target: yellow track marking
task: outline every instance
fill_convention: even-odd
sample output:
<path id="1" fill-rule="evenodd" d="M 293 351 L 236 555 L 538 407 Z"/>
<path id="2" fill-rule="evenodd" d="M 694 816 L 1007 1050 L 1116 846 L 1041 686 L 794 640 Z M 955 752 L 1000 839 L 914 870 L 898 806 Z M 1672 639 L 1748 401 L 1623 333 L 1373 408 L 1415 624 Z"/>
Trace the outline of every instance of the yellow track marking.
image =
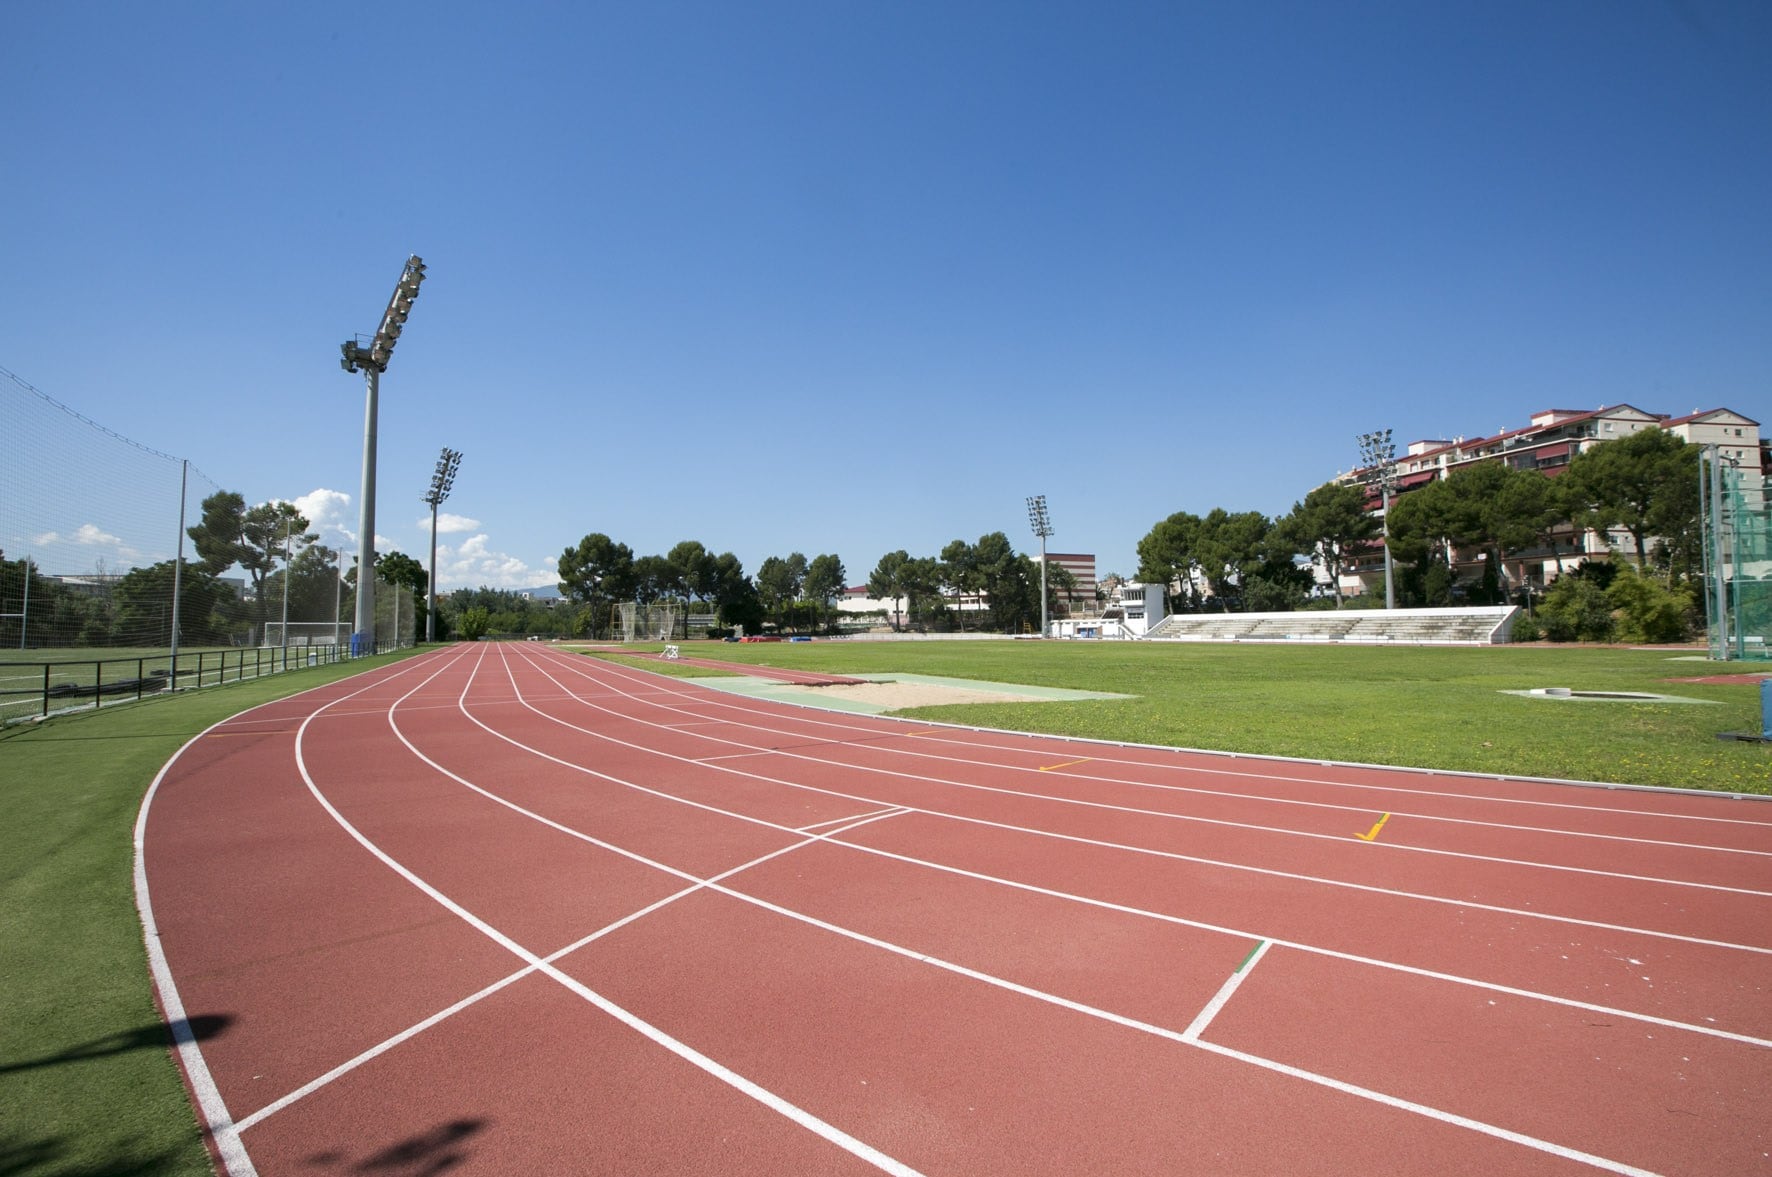
<path id="1" fill-rule="evenodd" d="M 1356 833 L 1355 836 L 1369 842 L 1376 839 L 1391 815 L 1386 812 L 1373 827 L 1366 833 Z"/>

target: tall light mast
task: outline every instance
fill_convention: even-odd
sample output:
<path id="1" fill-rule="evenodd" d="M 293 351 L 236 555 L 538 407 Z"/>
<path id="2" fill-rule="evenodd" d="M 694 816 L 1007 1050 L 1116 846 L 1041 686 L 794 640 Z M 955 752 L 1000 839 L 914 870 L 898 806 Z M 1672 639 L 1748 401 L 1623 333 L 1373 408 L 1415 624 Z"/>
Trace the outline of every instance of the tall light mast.
<path id="1" fill-rule="evenodd" d="M 366 349 L 354 340 L 341 344 L 341 366 L 348 372 L 364 371 L 367 385 L 359 524 L 358 581 L 352 649 L 353 655 L 375 652 L 374 619 L 374 546 L 378 389 L 379 375 L 384 372 L 425 274 L 425 265 L 417 254 L 409 256 L 375 336 Z"/>
<path id="2" fill-rule="evenodd" d="M 431 538 L 428 580 L 428 609 L 425 641 L 430 643 L 435 641 L 436 577 L 437 526 L 439 505 L 449 496 L 463 453 L 444 447 L 441 452 L 432 478 L 430 487 L 423 500 L 431 506 Z"/>
<path id="3" fill-rule="evenodd" d="M 1394 609 L 1393 562 L 1389 542 L 1388 521 L 1390 498 L 1395 482 L 1395 446 L 1392 440 L 1392 430 L 1386 429 L 1358 435 L 1364 481 L 1378 486 L 1381 497 L 1381 536 L 1384 552 L 1385 609 Z"/>
<path id="4" fill-rule="evenodd" d="M 1041 584 L 1041 638 L 1047 637 L 1049 626 L 1048 616 L 1046 540 L 1054 533 L 1047 508 L 1045 495 L 1029 496 L 1026 500 L 1032 532 L 1040 539 L 1041 560 L 1040 564 Z"/>

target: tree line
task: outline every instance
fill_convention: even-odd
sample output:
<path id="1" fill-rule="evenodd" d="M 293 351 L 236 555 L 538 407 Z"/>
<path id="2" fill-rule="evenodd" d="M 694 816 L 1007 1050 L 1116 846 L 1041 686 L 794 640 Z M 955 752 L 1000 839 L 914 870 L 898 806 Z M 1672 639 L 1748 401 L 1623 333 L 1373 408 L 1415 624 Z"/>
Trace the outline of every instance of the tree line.
<path id="1" fill-rule="evenodd" d="M 833 603 L 845 588 L 846 572 L 838 556 L 823 553 L 809 560 L 800 552 L 765 558 L 754 578 L 746 574 L 742 562 L 731 552 L 715 554 L 698 540 L 684 540 L 665 553 L 635 556 L 630 546 L 593 531 L 562 551 L 557 564 L 558 586 L 567 604 L 555 607 L 557 631 L 576 636 L 608 637 L 616 634 L 619 605 L 627 602 L 641 607 L 670 602 L 683 604 L 681 622 L 686 635 L 689 609 L 697 606 L 715 618 L 715 635 L 734 630 L 757 634 L 767 622 L 787 631 L 827 628 L 834 614 Z M 477 612 L 464 616 L 463 637 L 492 621 Z"/>
<path id="2" fill-rule="evenodd" d="M 1700 448 L 1660 429 L 1650 428 L 1581 451 L 1561 474 L 1514 467 L 1501 458 L 1475 462 L 1393 498 L 1388 516 L 1397 600 L 1403 606 L 1518 603 L 1533 607 L 1537 616 L 1519 631 L 1525 637 L 1542 628 L 1546 636 L 1670 640 L 1685 635 L 1698 620 L 1697 585 L 1703 559 L 1698 480 Z M 1316 488 L 1281 518 L 1213 509 L 1204 517 L 1181 511 L 1157 523 L 1138 544 L 1138 579 L 1169 586 L 1171 611 L 1273 611 L 1343 604 L 1339 578 L 1356 560 L 1382 552 L 1375 487 L 1332 483 Z M 1588 531 L 1626 533 L 1632 561 L 1585 565 L 1579 536 Z M 1553 562 L 1559 574 L 1540 602 L 1531 595 L 1527 563 Z"/>
<path id="3" fill-rule="evenodd" d="M 1581 451 L 1558 476 L 1493 459 L 1472 463 L 1393 499 L 1388 524 L 1401 606 L 1518 602 L 1534 609 L 1519 636 L 1674 641 L 1698 625 L 1702 543 L 1698 481 L 1699 447 L 1649 427 Z M 812 632 L 831 629 L 847 575 L 835 554 L 769 556 L 752 578 L 735 555 L 687 539 L 662 555 L 639 555 L 603 533 L 591 533 L 563 551 L 557 565 L 563 604 L 552 608 L 505 589 L 459 590 L 440 601 L 437 634 L 546 633 L 603 637 L 616 633 L 619 604 L 676 602 L 714 614 L 717 630 Z M 1341 576 L 1355 561 L 1381 551 L 1373 487 L 1331 482 L 1313 490 L 1281 517 L 1214 508 L 1200 516 L 1183 510 L 1158 521 L 1137 545 L 1139 581 L 1168 586 L 1170 611 L 1269 611 L 1342 605 Z M 188 529 L 197 555 L 180 576 L 181 642 L 188 644 L 240 644 L 262 639 L 273 609 L 301 621 L 348 619 L 354 609 L 356 568 L 346 568 L 341 592 L 337 551 L 319 543 L 302 512 L 286 501 L 247 506 L 241 494 L 223 491 L 204 499 L 199 521 Z M 955 539 L 932 557 L 895 550 L 880 557 L 866 584 L 893 629 L 1035 631 L 1039 627 L 1040 567 L 998 530 L 971 542 Z M 171 638 L 172 560 L 70 586 L 0 552 L 0 601 L 29 601 L 29 632 L 21 634 L 17 617 L 0 618 L 0 646 L 167 645 Z M 418 560 L 394 550 L 376 557 L 377 579 L 405 587 L 422 632 L 429 576 Z M 1588 531 L 1624 534 L 1630 560 L 1587 563 L 1576 537 Z M 1046 578 L 1055 616 L 1074 597 L 1075 581 L 1063 566 L 1047 563 Z M 1560 573 L 1541 600 L 1530 595 L 1526 564 L 1548 559 Z M 220 576 L 238 566 L 249 588 L 240 594 Z"/>
<path id="4" fill-rule="evenodd" d="M 0 559 L 0 601 L 8 602 L 5 617 L 0 617 L 0 648 L 120 647 L 169 647 L 172 642 L 174 583 L 178 585 L 178 627 L 181 646 L 248 645 L 265 641 L 267 623 L 287 617 L 291 622 L 349 623 L 354 615 L 357 571 L 353 564 L 340 574 L 340 551 L 319 543 L 310 523 L 292 503 L 277 501 L 248 506 L 238 492 L 220 491 L 203 500 L 198 521 L 186 529 L 196 556 L 179 567 L 173 559 L 111 575 L 102 565 L 90 576 L 65 579 L 43 575 L 30 561 Z M 377 581 L 405 589 L 412 597 L 410 616 L 423 631 L 428 575 L 418 561 L 396 550 L 376 555 Z M 243 592 L 222 576 L 236 567 L 243 573 Z"/>
<path id="5" fill-rule="evenodd" d="M 1016 550 L 1003 531 L 984 534 L 974 543 L 957 538 L 944 546 L 938 556 L 914 557 L 901 548 L 881 557 L 866 583 L 871 598 L 892 602 L 885 619 L 894 630 L 915 629 L 946 631 L 977 629 L 1008 633 L 1040 631 L 1041 575 L 1038 561 Z M 1075 580 L 1067 568 L 1049 561 L 1046 568 L 1048 602 L 1065 601 L 1075 592 Z"/>

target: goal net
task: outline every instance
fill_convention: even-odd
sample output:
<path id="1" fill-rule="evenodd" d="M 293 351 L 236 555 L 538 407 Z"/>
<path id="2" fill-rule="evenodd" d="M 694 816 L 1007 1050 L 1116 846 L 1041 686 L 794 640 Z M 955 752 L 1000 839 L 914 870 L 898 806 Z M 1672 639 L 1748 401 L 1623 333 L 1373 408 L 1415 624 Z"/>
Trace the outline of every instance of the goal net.
<path id="1" fill-rule="evenodd" d="M 675 637 L 678 621 L 681 615 L 680 607 L 675 604 L 656 604 L 647 607 L 645 634 L 645 640 L 668 641 Z"/>
<path id="2" fill-rule="evenodd" d="M 620 638 L 623 642 L 671 641 L 676 636 L 682 613 L 680 603 L 643 605 L 630 601 L 617 603 Z"/>
<path id="3" fill-rule="evenodd" d="M 325 621 L 285 622 L 275 620 L 266 622 L 263 646 L 330 646 L 345 645 L 349 643 L 350 623 Z"/>

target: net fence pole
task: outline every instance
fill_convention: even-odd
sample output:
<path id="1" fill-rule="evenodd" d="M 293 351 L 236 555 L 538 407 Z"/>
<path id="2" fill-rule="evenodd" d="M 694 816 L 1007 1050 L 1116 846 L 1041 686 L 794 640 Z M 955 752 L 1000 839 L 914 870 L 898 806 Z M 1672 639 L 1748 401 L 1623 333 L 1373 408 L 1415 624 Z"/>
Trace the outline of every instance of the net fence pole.
<path id="1" fill-rule="evenodd" d="M 339 627 L 342 616 L 342 590 L 344 582 L 344 553 L 341 547 L 338 553 L 335 583 L 335 594 L 332 635 L 334 647 L 342 644 L 339 640 Z"/>
<path id="2" fill-rule="evenodd" d="M 1714 626 L 1715 634 L 1711 646 L 1715 656 L 1724 661 L 1730 660 L 1730 648 L 1723 535 L 1723 503 L 1721 469 L 1721 446 L 1711 446 L 1709 467 L 1710 535 L 1711 542 L 1707 547 L 1713 572 Z"/>
<path id="3" fill-rule="evenodd" d="M 171 606 L 171 631 L 169 637 L 169 665 L 168 690 L 177 690 L 177 670 L 181 621 L 180 606 L 185 529 L 189 460 L 181 460 L 181 470 L 177 541 L 173 575 L 173 598 Z"/>
<path id="4" fill-rule="evenodd" d="M 27 638 L 29 614 L 29 605 L 31 570 L 31 557 L 27 555 L 21 558 L 21 564 L 23 572 L 23 596 L 21 605 L 20 622 L 20 636 L 19 647 L 21 651 L 27 649 Z"/>

